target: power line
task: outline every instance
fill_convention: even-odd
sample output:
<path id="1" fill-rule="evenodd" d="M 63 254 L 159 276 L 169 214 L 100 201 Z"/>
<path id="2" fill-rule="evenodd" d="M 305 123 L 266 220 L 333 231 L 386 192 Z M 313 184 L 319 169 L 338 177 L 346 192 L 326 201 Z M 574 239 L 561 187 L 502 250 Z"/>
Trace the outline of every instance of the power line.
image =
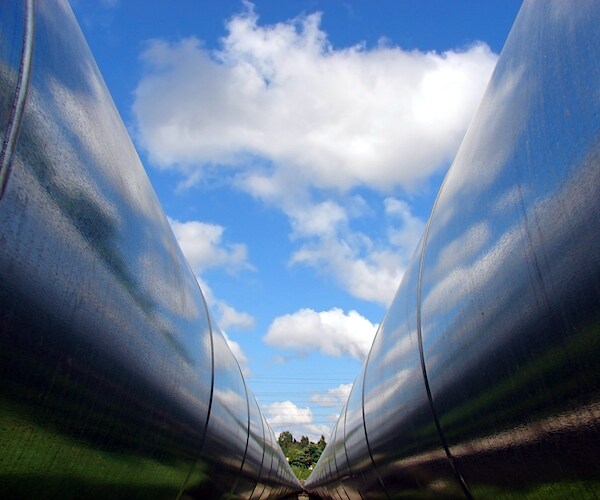
<path id="1" fill-rule="evenodd" d="M 246 377 L 247 380 L 251 379 L 270 380 L 306 380 L 329 381 L 341 381 L 354 380 L 356 376 L 355 375 L 347 377 L 337 377 L 333 378 L 327 377 L 284 377 L 272 376 L 274 377 L 260 376 L 250 375 Z"/>
<path id="2" fill-rule="evenodd" d="M 299 396 L 306 395 L 306 396 L 315 395 L 324 396 L 334 398 L 336 397 L 336 395 L 328 392 L 322 391 L 270 391 L 268 392 L 252 392 L 256 397 L 260 396 L 264 396 L 277 395 L 275 396 L 284 395 L 295 395 Z M 344 399 L 346 397 L 344 394 Z"/>

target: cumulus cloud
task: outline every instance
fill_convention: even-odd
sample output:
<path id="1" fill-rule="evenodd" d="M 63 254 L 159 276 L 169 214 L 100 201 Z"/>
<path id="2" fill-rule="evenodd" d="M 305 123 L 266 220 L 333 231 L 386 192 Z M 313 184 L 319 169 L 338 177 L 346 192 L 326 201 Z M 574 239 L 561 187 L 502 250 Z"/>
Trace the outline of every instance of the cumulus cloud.
<path id="1" fill-rule="evenodd" d="M 275 402 L 266 406 L 267 418 L 271 426 L 283 424 L 310 424 L 313 420 L 313 416 L 312 411 L 309 407 L 301 408 L 288 400 L 283 402 Z"/>
<path id="2" fill-rule="evenodd" d="M 348 218 L 345 209 L 335 202 L 329 200 L 318 203 L 310 204 L 306 204 L 287 211 L 290 218 L 293 231 L 292 236 L 295 237 L 318 236 L 329 236 L 337 234 L 336 228 L 346 223 Z"/>
<path id="3" fill-rule="evenodd" d="M 385 226 L 385 234 L 378 240 L 362 232 L 351 230 L 346 224 L 322 224 L 324 228 L 328 228 L 329 234 L 316 234 L 317 238 L 310 239 L 294 252 L 291 258 L 291 264 L 304 264 L 326 272 L 355 297 L 388 305 L 400 282 L 409 259 L 424 228 L 424 222 L 412 214 L 409 206 L 403 201 L 392 197 L 384 199 L 385 213 L 379 223 Z M 331 209 L 328 218 L 339 221 L 344 218 L 335 214 L 335 210 Z M 327 215 L 322 220 L 327 221 Z"/>
<path id="4" fill-rule="evenodd" d="M 320 14 L 315 13 L 272 25 L 261 25 L 251 3 L 245 11 L 231 18 L 217 50 L 208 50 L 194 37 L 172 42 L 151 40 L 141 56 L 146 72 L 136 88 L 133 108 L 138 142 L 158 168 L 176 168 L 185 176 L 185 185 L 215 177 L 284 212 L 290 223 L 293 246 L 290 264 L 309 266 L 326 275 L 355 297 L 388 305 L 424 226 L 422 221 L 413 215 L 409 204 L 397 198 L 386 198 L 382 220 L 387 234 L 375 236 L 355 229 L 368 210 L 380 211 L 355 195 L 358 189 L 388 193 L 410 189 L 421 184 L 453 158 L 498 57 L 483 43 L 441 53 L 407 50 L 386 44 L 368 48 L 363 44 L 334 49 L 320 25 Z M 223 227 L 195 222 L 175 227 L 194 267 L 224 266 L 233 270 L 249 266 L 244 244 L 222 244 Z"/>
<path id="5" fill-rule="evenodd" d="M 323 407 L 331 407 L 340 409 L 347 401 L 353 384 L 341 384 L 337 387 L 328 390 L 324 393 L 319 393 L 315 394 L 310 397 L 310 402 Z"/>
<path id="6" fill-rule="evenodd" d="M 238 311 L 232 306 L 221 300 L 218 300 L 214 303 L 216 308 L 219 313 L 219 324 L 226 329 L 233 328 L 239 330 L 251 330 L 254 326 L 255 322 L 253 316 L 245 312 Z"/>
<path id="7" fill-rule="evenodd" d="M 497 58 L 484 43 L 479 43 L 461 51 L 423 52 L 384 45 L 367 49 L 363 44 L 334 50 L 320 26 L 320 15 L 315 13 L 270 26 L 261 26 L 250 6 L 247 11 L 230 19 L 219 51 L 208 52 L 199 40 L 190 37 L 173 43 L 159 40 L 149 42 L 142 56 L 147 72 L 135 91 L 134 111 L 140 141 L 154 163 L 162 167 L 205 168 L 210 165 L 226 165 L 246 169 L 248 154 L 270 159 L 278 175 L 262 176 L 262 186 L 248 184 L 248 189 L 277 190 L 283 188 L 277 183 L 286 177 L 318 187 L 347 189 L 358 184 L 386 190 L 395 185 L 410 186 L 425 178 L 453 157 L 470 119 L 482 95 Z"/>
<path id="8" fill-rule="evenodd" d="M 308 265 L 318 269 L 323 269 L 334 276 L 339 283 L 354 296 L 371 301 L 387 304 L 391 298 L 401 279 L 404 269 L 391 249 L 382 249 L 361 255 L 360 246 L 362 242 L 360 237 L 356 238 L 350 234 L 348 239 L 329 239 L 306 244 L 293 254 L 291 262 L 295 264 L 300 263 Z M 369 244 L 370 240 L 365 241 Z"/>
<path id="9" fill-rule="evenodd" d="M 263 340 L 270 345 L 303 353 L 316 349 L 325 354 L 331 356 L 349 355 L 360 360 L 364 359 L 370 348 L 378 326 L 354 311 L 345 314 L 341 309 L 335 308 L 328 311 L 317 312 L 311 309 L 302 309 L 294 313 L 281 316 L 275 319 L 271 324 Z"/>
<path id="10" fill-rule="evenodd" d="M 281 402 L 276 402 L 262 406 L 266 418 L 276 435 L 284 431 L 290 431 L 292 435 L 298 438 L 303 435 L 308 436 L 311 441 L 316 442 L 323 435 L 328 436 L 331 430 L 329 425 L 315 423 L 313 413 L 310 407 L 300 407 L 288 400 Z"/>

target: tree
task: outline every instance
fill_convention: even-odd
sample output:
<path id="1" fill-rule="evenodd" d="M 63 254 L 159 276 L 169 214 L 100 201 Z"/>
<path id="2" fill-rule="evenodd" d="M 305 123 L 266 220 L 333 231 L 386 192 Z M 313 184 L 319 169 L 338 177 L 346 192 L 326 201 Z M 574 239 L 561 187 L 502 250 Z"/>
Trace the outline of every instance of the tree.
<path id="1" fill-rule="evenodd" d="M 286 458 L 287 458 L 290 465 L 295 467 L 302 468 L 307 468 L 304 453 L 300 450 L 294 449 L 290 449 L 288 454 Z"/>
<path id="2" fill-rule="evenodd" d="M 321 450 L 322 451 L 323 451 L 326 445 L 326 443 L 324 435 L 321 435 L 321 436 L 317 444 Z"/>
<path id="3" fill-rule="evenodd" d="M 321 455 L 322 451 L 318 445 L 314 443 L 310 443 L 307 447 L 303 448 L 302 453 L 304 456 L 305 466 L 308 468 L 314 467 Z"/>
<path id="4" fill-rule="evenodd" d="M 301 436 L 300 442 L 296 440 L 289 431 L 284 431 L 279 434 L 278 442 L 287 460 L 295 474 L 299 479 L 306 479 L 317 462 L 326 444 L 324 436 L 316 443 L 311 442 L 307 436 Z"/>
<path id="5" fill-rule="evenodd" d="M 284 431 L 282 432 L 281 432 L 278 438 L 278 443 L 286 456 L 288 451 L 291 446 L 295 441 L 290 431 Z"/>

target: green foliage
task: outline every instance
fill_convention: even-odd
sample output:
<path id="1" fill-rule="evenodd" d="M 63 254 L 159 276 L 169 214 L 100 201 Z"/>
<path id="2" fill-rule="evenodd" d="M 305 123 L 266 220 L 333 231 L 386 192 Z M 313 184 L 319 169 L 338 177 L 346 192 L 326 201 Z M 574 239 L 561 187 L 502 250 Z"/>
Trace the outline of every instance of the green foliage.
<path id="1" fill-rule="evenodd" d="M 295 439 L 293 439 L 291 432 L 287 431 L 283 431 L 278 438 L 278 443 L 286 456 L 287 457 L 288 452 L 291 446 L 295 443 Z"/>
<path id="2" fill-rule="evenodd" d="M 326 445 L 326 443 L 324 435 L 321 435 L 321 436 L 317 444 L 321 450 L 322 451 L 323 451 Z"/>
<path id="3" fill-rule="evenodd" d="M 307 436 L 302 436 L 298 442 L 289 431 L 283 431 L 278 438 L 278 442 L 295 475 L 299 479 L 307 479 L 320 457 L 322 452 L 326 445 L 325 436 L 321 436 L 320 440 L 316 443 L 311 442 Z"/>

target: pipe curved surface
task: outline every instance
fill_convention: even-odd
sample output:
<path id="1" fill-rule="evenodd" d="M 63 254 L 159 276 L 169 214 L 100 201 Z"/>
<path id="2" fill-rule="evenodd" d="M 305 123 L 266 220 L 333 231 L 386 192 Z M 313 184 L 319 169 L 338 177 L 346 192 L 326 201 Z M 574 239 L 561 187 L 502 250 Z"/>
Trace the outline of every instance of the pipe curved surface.
<path id="1" fill-rule="evenodd" d="M 301 489 L 286 461 L 219 328 L 212 321 L 195 278 L 183 256 L 67 2 L 57 0 L 34 2 L 27 0 L 0 4 L 0 136 L 5 184 L 0 203 L 0 493 L 3 498 L 277 498 Z"/>
<path id="2" fill-rule="evenodd" d="M 600 492 L 600 187 L 600 3 L 588 0 L 573 4 L 556 1 L 525 1 L 503 50 L 485 96 L 438 194 L 427 229 L 374 341 L 369 357 L 354 387 L 329 444 L 305 487 L 325 498 L 467 497 L 480 498 L 514 497 L 597 498 Z M 339 453 L 340 428 L 347 453 Z"/>

